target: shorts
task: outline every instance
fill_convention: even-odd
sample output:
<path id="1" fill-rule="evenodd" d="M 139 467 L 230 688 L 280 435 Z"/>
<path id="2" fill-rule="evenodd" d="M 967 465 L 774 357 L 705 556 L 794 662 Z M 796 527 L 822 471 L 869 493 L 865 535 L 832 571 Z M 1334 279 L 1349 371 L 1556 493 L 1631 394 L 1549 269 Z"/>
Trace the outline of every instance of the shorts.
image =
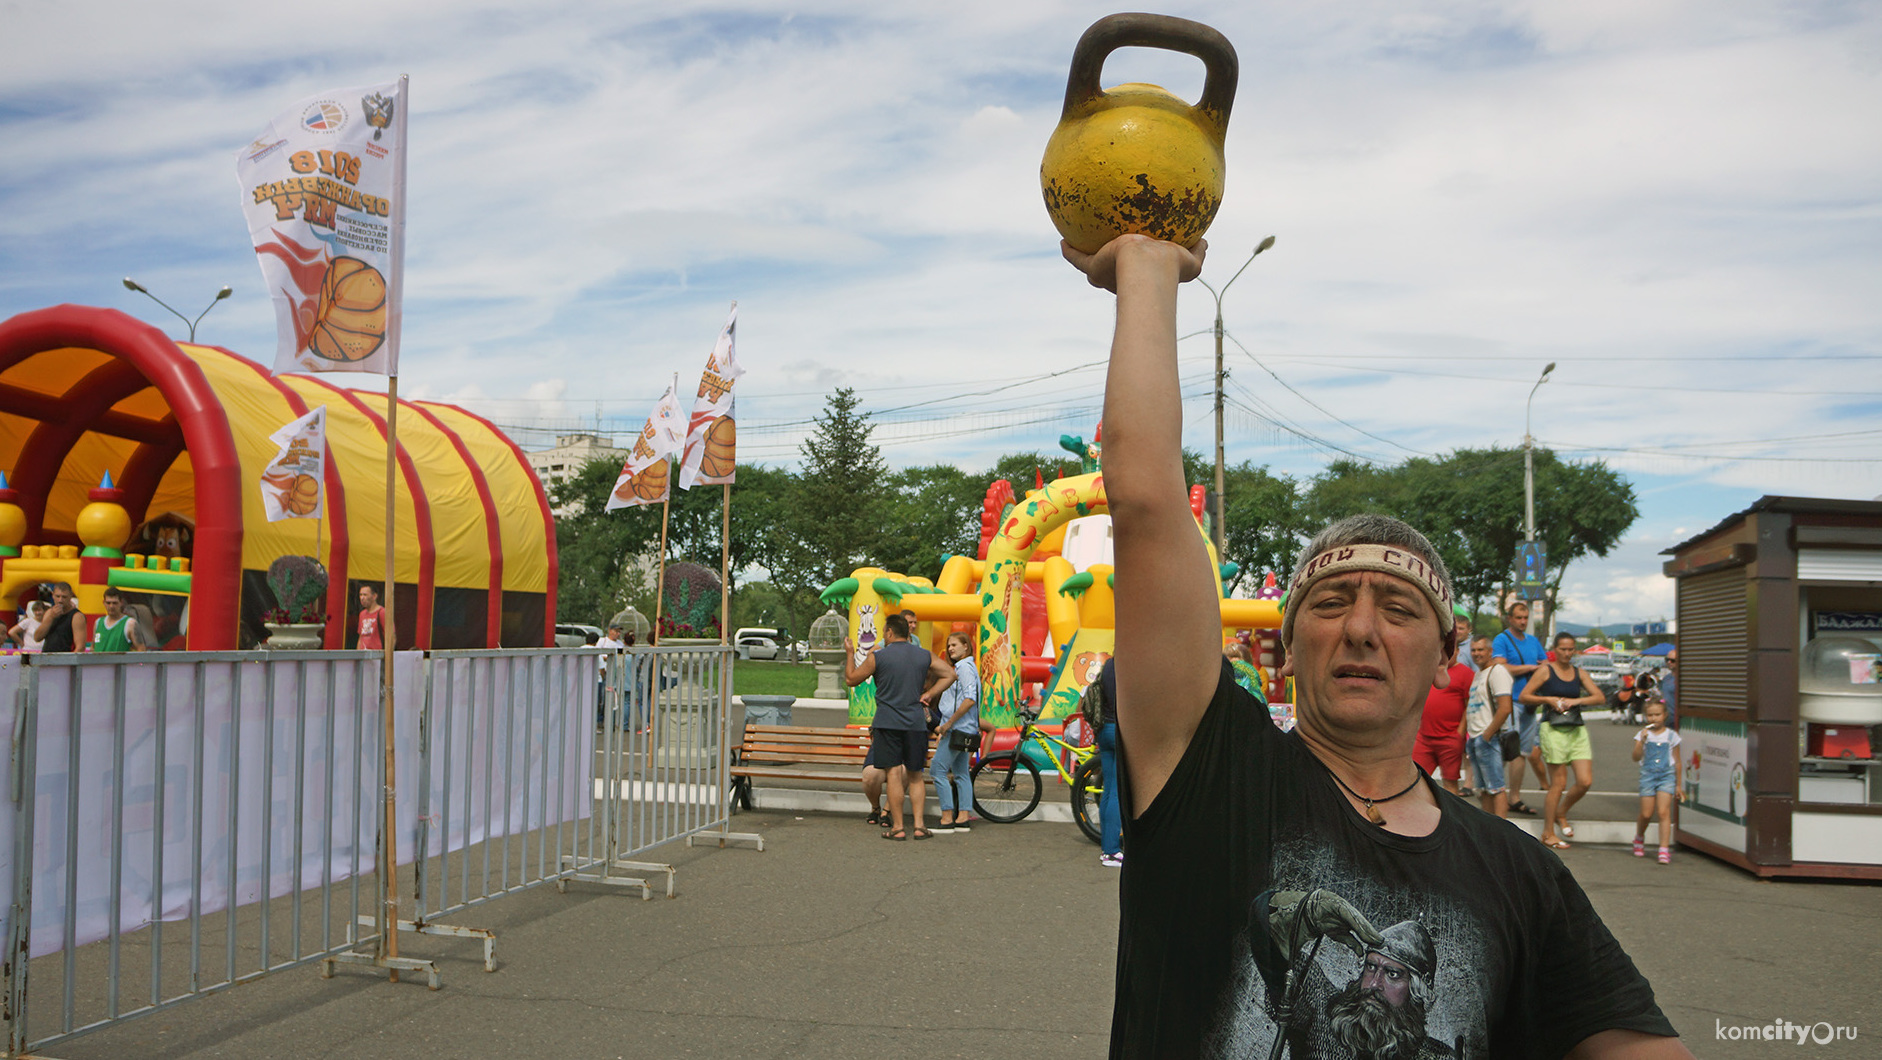
<path id="1" fill-rule="evenodd" d="M 1416 764 L 1434 778 L 1443 779 L 1447 777 L 1461 779 L 1464 748 L 1463 741 L 1453 738 L 1448 738 L 1441 741 L 1429 741 L 1421 735 L 1415 740 L 1413 757 Z"/>
<path id="2" fill-rule="evenodd" d="M 886 771 L 904 765 L 912 774 L 926 768 L 929 733 L 924 730 L 879 729 L 873 729 L 873 740 L 867 764 Z"/>
<path id="3" fill-rule="evenodd" d="M 1642 769 L 1639 778 L 1639 795 L 1643 798 L 1650 798 L 1662 793 L 1670 795 L 1675 794 L 1674 774 L 1670 764 L 1657 770 Z"/>
<path id="4" fill-rule="evenodd" d="M 1540 713 L 1538 709 L 1523 708 L 1516 710 L 1516 719 L 1522 755 L 1526 756 L 1535 751 L 1540 745 Z"/>
<path id="5" fill-rule="evenodd" d="M 1466 752 L 1478 775 L 1481 794 L 1497 794 L 1507 789 L 1505 784 L 1495 782 L 1505 780 L 1505 771 L 1499 738 L 1487 739 L 1482 736 L 1469 737 Z"/>
<path id="6" fill-rule="evenodd" d="M 1542 727 L 1540 742 L 1545 763 L 1552 764 L 1565 764 L 1577 760 L 1592 760 L 1592 748 L 1586 725 L 1574 726 L 1557 726 L 1545 723 Z"/>

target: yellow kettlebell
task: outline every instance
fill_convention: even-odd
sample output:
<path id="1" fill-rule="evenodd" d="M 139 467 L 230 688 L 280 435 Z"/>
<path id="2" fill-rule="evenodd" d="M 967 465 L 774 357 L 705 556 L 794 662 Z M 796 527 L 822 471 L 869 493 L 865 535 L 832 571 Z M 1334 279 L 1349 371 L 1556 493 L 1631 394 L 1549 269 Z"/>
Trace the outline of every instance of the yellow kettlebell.
<path id="1" fill-rule="evenodd" d="M 1173 16 L 1127 13 L 1102 18 L 1083 34 L 1075 47 L 1061 119 L 1048 143 L 1041 166 L 1041 184 L 1046 206 L 1059 232 L 1076 249 L 1091 254 L 1122 233 L 1142 233 L 1189 247 L 1204 234 L 1219 208 L 1224 188 L 1224 138 L 1238 79 L 1238 58 L 1230 41 L 1210 26 Z M 1102 91 L 1098 77 L 1110 52 L 1125 46 L 1155 47 L 1192 54 L 1204 62 L 1206 73 L 1202 95 L 1194 107 L 1159 86 L 1132 82 Z"/>

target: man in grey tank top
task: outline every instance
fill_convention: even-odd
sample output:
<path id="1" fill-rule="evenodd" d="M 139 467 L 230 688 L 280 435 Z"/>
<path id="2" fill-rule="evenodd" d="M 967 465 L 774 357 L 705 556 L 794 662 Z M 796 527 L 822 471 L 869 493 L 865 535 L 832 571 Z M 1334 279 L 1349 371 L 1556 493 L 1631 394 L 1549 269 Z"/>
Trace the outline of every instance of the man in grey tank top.
<path id="1" fill-rule="evenodd" d="M 911 642 L 908 621 L 903 614 L 891 614 L 884 621 L 884 642 L 859 665 L 854 660 L 854 648 L 846 639 L 845 678 L 851 687 L 873 677 L 876 684 L 876 711 L 872 729 L 872 746 L 868 764 L 886 771 L 888 779 L 888 805 L 892 824 L 884 839 L 927 839 L 932 834 L 923 826 L 928 742 L 927 709 L 955 679 L 953 667 Z M 913 817 L 912 831 L 905 824 L 902 808 L 905 793 L 910 797 Z"/>

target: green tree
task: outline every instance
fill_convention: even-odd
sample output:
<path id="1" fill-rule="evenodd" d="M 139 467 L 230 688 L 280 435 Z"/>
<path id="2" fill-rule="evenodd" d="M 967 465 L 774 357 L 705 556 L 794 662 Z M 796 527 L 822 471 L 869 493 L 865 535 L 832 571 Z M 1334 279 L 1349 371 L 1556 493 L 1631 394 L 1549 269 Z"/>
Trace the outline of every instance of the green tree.
<path id="1" fill-rule="evenodd" d="M 884 511 L 876 555 L 877 564 L 886 569 L 933 579 L 939 575 L 942 555 L 976 554 L 980 531 L 980 515 L 989 479 L 944 464 L 902 469 L 889 475 L 883 497 Z"/>
<path id="2" fill-rule="evenodd" d="M 736 592 L 738 573 L 754 565 L 769 569 L 784 543 L 778 530 L 784 513 L 788 510 L 793 478 L 788 471 L 747 464 L 738 464 L 735 482 L 730 485 L 730 574 Z M 723 485 L 699 485 L 689 490 L 674 489 L 669 520 L 668 558 L 683 558 L 718 571 L 725 534 L 724 499 L 727 491 Z"/>
<path id="3" fill-rule="evenodd" d="M 1238 565 L 1238 573 L 1231 583 L 1231 591 L 1245 586 L 1256 587 L 1266 572 L 1273 571 L 1284 588 L 1291 579 L 1296 554 L 1314 530 L 1306 515 L 1299 484 L 1289 476 L 1272 474 L 1267 467 L 1245 462 L 1225 469 L 1226 510 L 1225 515 L 1224 558 Z"/>
<path id="4" fill-rule="evenodd" d="M 1306 505 L 1310 525 L 1319 526 L 1357 512 L 1375 512 L 1398 517 L 1426 534 L 1451 570 L 1456 596 L 1476 610 L 1489 600 L 1492 612 L 1508 588 L 1517 544 L 1523 539 L 1523 460 L 1519 450 L 1495 448 L 1458 451 L 1439 458 L 1414 458 L 1392 468 L 1337 460 L 1312 481 Z M 1553 612 L 1565 569 L 1578 558 L 1607 555 L 1639 516 L 1632 485 L 1601 461 L 1573 464 L 1559 461 L 1550 450 L 1535 451 L 1537 532 L 1549 558 L 1547 604 Z"/>
<path id="5" fill-rule="evenodd" d="M 772 571 L 790 585 L 824 585 L 875 559 L 883 525 L 883 493 L 888 475 L 879 448 L 870 442 L 873 426 L 868 413 L 857 411 L 860 402 L 852 388 L 839 388 L 827 399 L 824 411 L 816 419 L 816 429 L 802 444 L 802 466 L 794 481 L 783 525 L 793 543 L 787 556 L 778 557 L 786 569 Z"/>
<path id="6" fill-rule="evenodd" d="M 557 612 L 571 621 L 595 623 L 605 621 L 644 588 L 632 559 L 656 547 L 659 531 L 659 513 L 651 508 L 631 508 L 608 512 L 604 508 L 621 469 L 618 462 L 604 457 L 586 462 L 571 478 L 553 485 L 549 492 L 552 506 L 567 513 L 556 519 L 556 541 L 558 562 Z"/>
<path id="7" fill-rule="evenodd" d="M 1035 488 L 1039 477 L 1048 482 L 1059 476 L 1061 470 L 1074 475 L 1079 473 L 1078 460 L 1070 454 L 1062 450 L 1054 452 L 1022 452 L 1006 454 L 996 461 L 993 468 L 982 477 L 982 497 L 986 489 L 994 480 L 1005 479 L 1011 482 L 1016 496 L 1022 497 Z"/>

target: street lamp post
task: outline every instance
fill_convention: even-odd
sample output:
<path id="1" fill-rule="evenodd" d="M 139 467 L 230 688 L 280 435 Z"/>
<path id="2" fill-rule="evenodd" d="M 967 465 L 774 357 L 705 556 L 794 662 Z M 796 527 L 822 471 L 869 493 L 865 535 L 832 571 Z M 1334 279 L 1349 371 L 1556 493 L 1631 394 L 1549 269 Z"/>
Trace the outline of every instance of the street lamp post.
<path id="1" fill-rule="evenodd" d="M 225 285 L 216 294 L 209 305 L 193 320 L 186 317 L 150 292 L 132 278 L 126 277 L 122 281 L 125 288 L 143 294 L 185 322 L 189 330 L 189 341 L 194 344 L 197 325 L 216 304 L 232 295 L 232 288 Z"/>
<path id="2" fill-rule="evenodd" d="M 1255 258 L 1273 246 L 1276 240 L 1272 234 L 1262 240 L 1241 267 L 1219 291 L 1205 280 L 1199 280 L 1215 298 L 1214 335 L 1215 351 L 1214 403 L 1215 453 L 1214 475 L 1215 507 L 1213 526 L 1213 539 L 1218 562 L 1222 559 L 1225 539 L 1225 462 L 1224 439 L 1224 327 L 1222 313 L 1222 300 L 1228 289 Z"/>
<path id="3" fill-rule="evenodd" d="M 1524 445 L 1525 465 L 1525 541 L 1533 542 L 1535 538 L 1534 527 L 1533 438 L 1531 434 L 1531 412 L 1536 391 L 1545 383 L 1556 366 L 1555 362 L 1548 362 L 1532 389 L 1526 404 Z"/>

